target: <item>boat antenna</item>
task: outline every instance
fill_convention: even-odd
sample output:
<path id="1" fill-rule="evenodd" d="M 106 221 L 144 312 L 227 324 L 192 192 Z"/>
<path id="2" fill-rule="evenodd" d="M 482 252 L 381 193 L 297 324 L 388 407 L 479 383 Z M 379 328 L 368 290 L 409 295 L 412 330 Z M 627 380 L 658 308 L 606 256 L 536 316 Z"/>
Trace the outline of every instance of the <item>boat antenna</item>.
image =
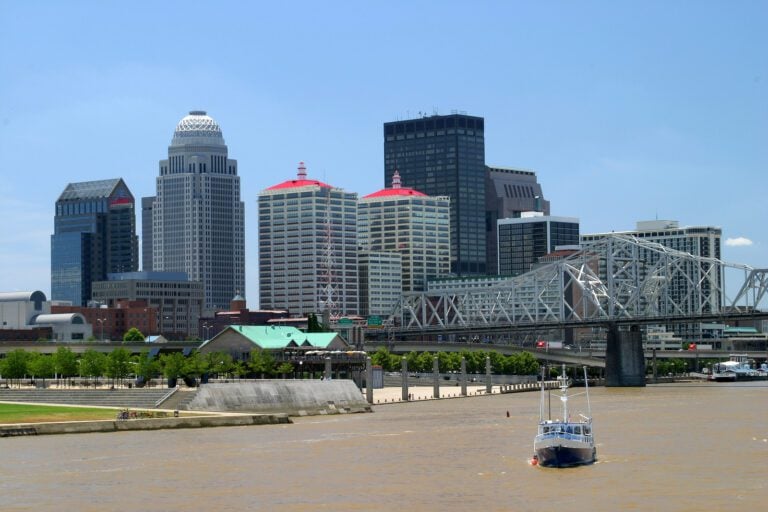
<path id="1" fill-rule="evenodd" d="M 561 381 L 560 387 L 562 391 L 562 394 L 560 398 L 563 405 L 563 422 L 569 422 L 568 401 L 568 397 L 567 393 L 568 385 L 568 379 L 566 369 L 566 365 L 562 363 L 562 369 L 560 377 Z"/>
<path id="2" fill-rule="evenodd" d="M 540 411 L 540 415 L 539 422 L 542 422 L 544 419 L 544 396 L 545 384 L 544 380 L 545 376 L 545 368 L 543 365 L 541 368 L 541 382 Z"/>
<path id="3" fill-rule="evenodd" d="M 591 422 L 592 415 L 591 414 L 591 406 L 589 396 L 588 388 L 589 386 L 588 382 L 587 369 L 587 365 L 583 366 L 583 367 L 585 383 L 585 387 L 587 402 L 588 414 Z"/>

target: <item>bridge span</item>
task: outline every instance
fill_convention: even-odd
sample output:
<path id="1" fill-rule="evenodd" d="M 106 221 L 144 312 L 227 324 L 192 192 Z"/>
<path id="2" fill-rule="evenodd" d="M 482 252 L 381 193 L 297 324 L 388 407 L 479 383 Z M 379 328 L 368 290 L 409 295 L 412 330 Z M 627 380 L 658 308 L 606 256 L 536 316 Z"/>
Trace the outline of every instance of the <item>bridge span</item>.
<path id="1" fill-rule="evenodd" d="M 607 385 L 644 386 L 644 361 L 641 326 L 650 324 L 663 325 L 768 318 L 768 312 L 761 309 L 768 294 L 768 269 L 724 262 L 718 258 L 698 256 L 672 249 L 658 243 L 624 234 L 612 234 L 585 244 L 574 254 L 493 286 L 442 291 L 438 293 L 409 293 L 403 295 L 390 318 L 389 336 L 416 337 L 424 340 L 450 333 L 510 333 L 518 331 L 542 331 L 602 325 L 607 330 Z M 729 289 L 738 290 L 732 295 L 727 294 Z"/>

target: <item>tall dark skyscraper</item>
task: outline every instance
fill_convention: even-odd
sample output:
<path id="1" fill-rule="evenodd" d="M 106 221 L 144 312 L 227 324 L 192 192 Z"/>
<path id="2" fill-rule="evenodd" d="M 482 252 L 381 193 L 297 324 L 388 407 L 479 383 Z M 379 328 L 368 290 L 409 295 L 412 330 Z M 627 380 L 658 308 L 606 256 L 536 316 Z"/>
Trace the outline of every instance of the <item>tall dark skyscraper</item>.
<path id="1" fill-rule="evenodd" d="M 73 305 L 86 306 L 91 297 L 91 282 L 105 280 L 108 273 L 137 271 L 138 267 L 138 240 L 136 234 L 134 198 L 122 178 L 69 184 L 58 198 L 55 208 L 54 233 L 51 238 L 51 296 L 53 300 L 70 300 Z"/>
<path id="2" fill-rule="evenodd" d="M 451 272 L 460 275 L 486 275 L 486 232 L 484 118 L 459 114 L 446 115 L 437 115 L 402 121 L 384 123 L 384 140 L 385 184 L 391 183 L 395 169 L 409 186 L 430 196 L 450 196 Z"/>
<path id="3" fill-rule="evenodd" d="M 186 272 L 190 281 L 202 281 L 204 290 L 204 303 L 206 310 L 228 309 L 232 298 L 237 294 L 245 295 L 244 205 L 240 200 L 240 179 L 237 173 L 237 161 L 230 158 L 219 124 L 203 111 L 193 111 L 178 122 L 168 152 L 168 158 L 160 161 L 156 195 L 152 205 L 152 271 Z"/>

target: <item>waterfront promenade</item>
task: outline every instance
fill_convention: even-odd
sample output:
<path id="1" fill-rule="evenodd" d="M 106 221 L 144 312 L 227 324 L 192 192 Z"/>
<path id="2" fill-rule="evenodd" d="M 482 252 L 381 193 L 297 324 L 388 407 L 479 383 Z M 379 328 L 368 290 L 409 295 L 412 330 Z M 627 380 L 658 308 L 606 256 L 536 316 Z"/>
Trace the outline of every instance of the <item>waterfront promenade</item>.
<path id="1" fill-rule="evenodd" d="M 402 388 L 399 386 L 391 386 L 373 390 L 373 405 L 378 405 L 402 402 Z M 408 386 L 408 392 L 411 396 L 410 401 L 433 400 L 433 386 Z M 536 391 L 540 389 L 538 383 L 524 384 L 502 386 L 496 385 L 492 387 L 492 394 L 496 395 L 501 393 L 503 388 L 510 388 L 515 387 L 515 392 L 520 391 Z M 454 385 L 440 385 L 440 399 L 459 398 L 465 398 L 461 394 L 461 387 Z M 475 384 L 467 385 L 467 398 L 474 397 L 487 396 L 485 384 Z M 362 392 L 364 396 L 366 391 L 364 388 Z"/>

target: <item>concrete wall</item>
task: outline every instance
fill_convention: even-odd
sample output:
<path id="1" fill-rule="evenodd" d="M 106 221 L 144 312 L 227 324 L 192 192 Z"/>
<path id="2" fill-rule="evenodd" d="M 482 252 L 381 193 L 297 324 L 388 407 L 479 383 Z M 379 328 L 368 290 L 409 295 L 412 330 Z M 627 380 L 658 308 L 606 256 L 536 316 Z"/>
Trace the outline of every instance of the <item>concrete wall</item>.
<path id="1" fill-rule="evenodd" d="M 371 410 L 364 397 L 352 380 L 266 380 L 254 382 L 215 384 L 207 384 L 201 385 L 195 397 L 187 406 L 188 410 L 230 412 L 281 413 L 295 416 L 352 412 L 367 412 Z"/>
<path id="2" fill-rule="evenodd" d="M 0 425 L 0 438 L 7 437 L 55 434 L 111 432 L 131 430 L 151 430 L 189 428 L 198 428 L 232 426 L 242 426 L 292 423 L 286 415 L 230 415 L 228 416 L 195 416 L 114 421 L 76 421 L 56 423 L 49 423 Z"/>

